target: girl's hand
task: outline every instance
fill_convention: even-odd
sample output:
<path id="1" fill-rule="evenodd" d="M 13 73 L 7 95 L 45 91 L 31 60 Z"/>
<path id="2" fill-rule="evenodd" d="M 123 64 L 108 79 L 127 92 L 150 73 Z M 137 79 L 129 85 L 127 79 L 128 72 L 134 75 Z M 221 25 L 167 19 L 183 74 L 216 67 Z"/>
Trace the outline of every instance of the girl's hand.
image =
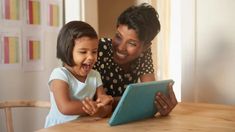
<path id="1" fill-rule="evenodd" d="M 91 99 L 87 97 L 82 101 L 83 107 L 82 108 L 87 114 L 92 116 L 96 114 L 97 113 L 99 108 L 96 102 Z"/>
<path id="2" fill-rule="evenodd" d="M 83 107 L 82 108 L 87 114 L 91 116 L 104 117 L 108 116 L 112 111 L 112 106 L 110 105 L 105 105 L 104 107 L 102 103 L 100 103 L 100 104 L 95 101 L 91 100 L 93 99 L 86 98 L 81 102 L 83 103 Z"/>
<path id="3" fill-rule="evenodd" d="M 103 95 L 99 95 L 96 101 L 98 106 L 100 106 L 111 105 L 114 101 L 113 97 L 109 95 L 101 94 Z"/>
<path id="4" fill-rule="evenodd" d="M 158 93 L 156 94 L 156 98 L 155 103 L 157 108 L 159 112 L 162 116 L 167 116 L 178 103 L 173 90 L 173 83 L 170 83 L 168 86 L 168 95 L 164 95 L 160 93 Z"/>

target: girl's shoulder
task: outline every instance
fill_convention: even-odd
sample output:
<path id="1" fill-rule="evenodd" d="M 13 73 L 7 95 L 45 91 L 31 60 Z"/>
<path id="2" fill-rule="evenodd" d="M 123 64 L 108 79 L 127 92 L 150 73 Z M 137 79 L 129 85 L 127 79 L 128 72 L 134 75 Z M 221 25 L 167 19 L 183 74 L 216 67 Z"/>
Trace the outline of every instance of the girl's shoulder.
<path id="1" fill-rule="evenodd" d="M 88 75 L 89 76 L 95 76 L 96 77 L 100 75 L 100 74 L 97 70 L 91 69 L 91 70 Z"/>
<path id="2" fill-rule="evenodd" d="M 64 67 L 57 67 L 56 69 L 55 67 L 51 73 L 49 80 L 49 82 L 50 82 L 55 79 L 64 80 L 62 81 L 68 82 L 69 79 L 70 81 L 71 76 L 68 70 Z"/>
<path id="3" fill-rule="evenodd" d="M 57 67 L 53 69 L 52 73 L 63 73 L 67 74 L 68 72 L 68 70 L 64 67 Z"/>
<path id="4" fill-rule="evenodd" d="M 56 67 L 58 68 L 54 68 L 51 74 L 51 77 L 54 77 L 52 78 L 57 77 L 61 77 L 66 78 L 71 77 L 72 74 L 64 67 Z"/>

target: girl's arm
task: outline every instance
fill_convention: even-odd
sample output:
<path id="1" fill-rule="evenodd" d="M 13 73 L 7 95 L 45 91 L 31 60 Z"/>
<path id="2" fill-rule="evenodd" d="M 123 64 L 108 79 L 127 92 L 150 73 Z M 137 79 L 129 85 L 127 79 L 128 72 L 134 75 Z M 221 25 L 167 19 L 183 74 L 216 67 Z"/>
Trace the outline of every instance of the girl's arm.
<path id="1" fill-rule="evenodd" d="M 106 92 L 104 90 L 103 86 L 99 86 L 96 91 L 96 95 L 97 97 L 96 101 L 97 103 L 101 103 L 101 105 L 106 105 L 114 103 L 112 102 L 114 101 L 112 96 L 106 94 Z"/>
<path id="2" fill-rule="evenodd" d="M 69 115 L 86 115 L 86 112 L 82 109 L 83 105 L 81 101 L 77 100 L 72 100 L 69 95 L 70 95 L 69 91 L 69 87 L 67 83 L 65 81 L 59 80 L 52 80 L 50 84 L 50 89 L 52 92 L 54 96 L 56 104 L 59 110 L 62 114 Z M 94 108 L 96 107 L 94 106 L 93 106 Z"/>
<path id="3" fill-rule="evenodd" d="M 100 108 L 100 112 L 98 112 L 98 116 L 103 117 L 108 117 L 106 116 L 111 115 L 112 111 L 112 107 L 113 101 L 114 101 L 112 96 L 106 94 L 106 92 L 104 90 L 103 86 L 99 86 L 97 89 L 96 93 L 97 97 L 96 101 L 99 108 Z"/>
<path id="4" fill-rule="evenodd" d="M 98 104 L 97 102 L 96 102 L 91 99 L 87 98 L 82 102 L 84 106 L 83 109 L 85 112 L 91 116 L 102 117 L 106 117 L 111 114 L 112 110 L 112 106 L 111 104 L 105 105 L 101 104 L 103 105 L 98 105 Z M 93 103 L 97 104 L 96 106 L 97 106 L 97 109 L 93 110 L 91 104 L 93 104 Z"/>

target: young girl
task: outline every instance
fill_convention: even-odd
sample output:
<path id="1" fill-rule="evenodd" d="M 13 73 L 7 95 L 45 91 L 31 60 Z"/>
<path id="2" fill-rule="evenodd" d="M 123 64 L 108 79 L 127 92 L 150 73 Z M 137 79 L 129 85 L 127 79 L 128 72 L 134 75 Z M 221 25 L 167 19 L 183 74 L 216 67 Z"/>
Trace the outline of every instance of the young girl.
<path id="1" fill-rule="evenodd" d="M 86 115 L 102 117 L 106 117 L 108 115 L 112 112 L 112 103 L 113 97 L 106 95 L 103 89 L 100 74 L 92 68 L 97 59 L 98 41 L 98 37 L 94 29 L 88 24 L 84 22 L 80 21 L 72 21 L 63 26 L 58 36 L 57 43 L 57 58 L 61 59 L 63 63 L 63 67 L 55 68 L 52 72 L 49 79 L 50 94 L 51 108 L 49 113 L 46 119 L 45 127 L 49 127 L 57 124 L 62 123 L 76 119 L 81 116 Z"/>

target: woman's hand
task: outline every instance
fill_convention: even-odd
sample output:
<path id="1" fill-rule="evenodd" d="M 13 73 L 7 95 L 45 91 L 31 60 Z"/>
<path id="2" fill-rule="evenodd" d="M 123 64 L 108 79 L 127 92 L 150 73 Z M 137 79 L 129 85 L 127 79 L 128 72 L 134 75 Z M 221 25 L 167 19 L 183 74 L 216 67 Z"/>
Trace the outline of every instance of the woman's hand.
<path id="1" fill-rule="evenodd" d="M 168 95 L 164 95 L 160 93 L 160 92 L 156 94 L 156 98 L 155 103 L 158 110 L 160 114 L 160 115 L 165 116 L 167 116 L 178 103 L 173 90 L 173 83 L 170 83 L 168 86 Z"/>

